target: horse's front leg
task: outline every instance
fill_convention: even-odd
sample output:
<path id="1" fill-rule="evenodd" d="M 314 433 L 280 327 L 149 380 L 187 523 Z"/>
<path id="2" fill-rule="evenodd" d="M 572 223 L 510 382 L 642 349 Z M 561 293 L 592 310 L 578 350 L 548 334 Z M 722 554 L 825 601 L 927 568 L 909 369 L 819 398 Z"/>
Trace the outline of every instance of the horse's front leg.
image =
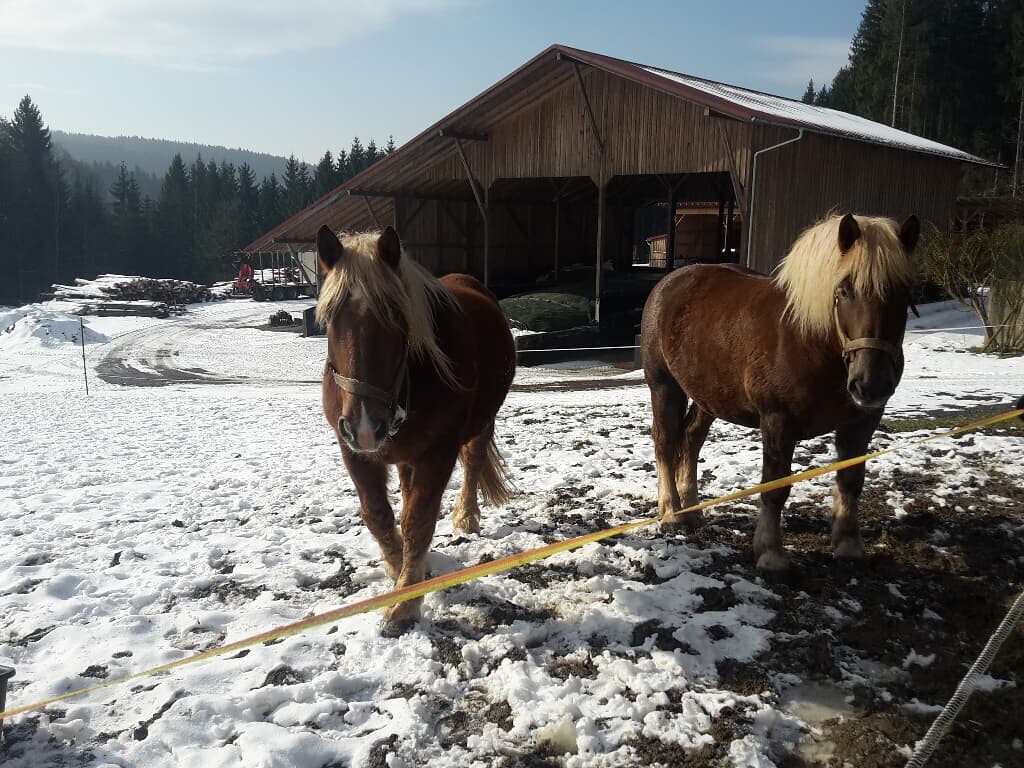
<path id="1" fill-rule="evenodd" d="M 362 519 L 379 544 L 385 570 L 393 580 L 397 580 L 402 572 L 403 564 L 403 551 L 400 533 L 396 527 L 393 511 L 387 494 L 388 466 L 372 459 L 364 458 L 345 449 L 343 453 L 344 461 L 360 498 Z"/>
<path id="2" fill-rule="evenodd" d="M 834 491 L 832 538 L 832 545 L 835 557 L 860 558 L 864 556 L 864 544 L 859 530 L 858 515 L 859 499 L 862 492 L 866 473 L 866 463 L 838 471 Z M 839 428 L 836 432 L 837 459 L 842 460 L 861 455 L 866 451 L 871 438 L 880 421 L 882 411 L 878 411 L 877 415 L 873 415 L 855 424 Z"/>
<path id="3" fill-rule="evenodd" d="M 401 524 L 404 557 L 401 573 L 396 583 L 397 588 L 406 587 L 424 580 L 428 553 L 439 515 L 442 496 L 453 469 L 458 453 L 458 446 L 431 451 L 425 456 L 412 464 L 411 484 L 404 496 Z M 386 610 L 382 630 L 384 634 L 393 636 L 404 631 L 419 617 L 422 601 L 422 597 L 398 604 Z"/>
<path id="4" fill-rule="evenodd" d="M 789 563 L 782 544 L 781 512 L 790 492 L 790 486 L 762 493 L 760 497 L 760 511 L 753 543 L 754 554 L 758 557 L 756 568 L 767 571 L 780 571 L 786 569 Z M 789 475 L 796 442 L 788 433 L 785 417 L 769 415 L 761 417 L 763 452 L 762 482 L 768 482 Z"/>

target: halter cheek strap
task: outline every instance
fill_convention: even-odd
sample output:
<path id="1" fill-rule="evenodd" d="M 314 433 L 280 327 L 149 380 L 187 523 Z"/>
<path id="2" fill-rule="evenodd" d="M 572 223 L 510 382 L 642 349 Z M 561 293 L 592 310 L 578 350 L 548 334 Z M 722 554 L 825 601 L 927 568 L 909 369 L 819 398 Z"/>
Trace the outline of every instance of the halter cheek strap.
<path id="1" fill-rule="evenodd" d="M 898 367 L 902 358 L 902 349 L 898 346 L 883 339 L 872 337 L 863 337 L 851 340 L 844 331 L 839 320 L 838 305 L 839 298 L 837 293 L 834 299 L 833 311 L 834 322 L 838 337 L 843 349 L 843 359 L 848 365 L 853 352 L 862 349 L 875 349 L 886 353 Z"/>
<path id="2" fill-rule="evenodd" d="M 395 435 L 406 419 L 408 411 L 410 393 L 408 361 L 408 350 L 406 347 L 393 385 L 390 392 L 360 380 L 341 375 L 329 360 L 326 364 L 325 376 L 329 372 L 337 388 L 357 396 L 376 400 L 383 403 L 393 414 L 392 421 L 389 430 L 389 436 Z M 404 403 L 399 402 L 404 390 Z"/>

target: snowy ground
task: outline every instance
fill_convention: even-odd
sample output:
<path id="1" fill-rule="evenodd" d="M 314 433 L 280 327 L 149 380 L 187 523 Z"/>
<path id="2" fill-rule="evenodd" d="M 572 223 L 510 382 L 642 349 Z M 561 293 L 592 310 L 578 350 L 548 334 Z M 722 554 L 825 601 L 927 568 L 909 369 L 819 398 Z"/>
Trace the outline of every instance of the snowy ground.
<path id="1" fill-rule="evenodd" d="M 782 661 L 801 633 L 779 623 L 808 593 L 760 580 L 747 552 L 752 504 L 737 504 L 712 517 L 718 537 L 666 538 L 653 529 L 428 597 L 421 627 L 398 639 L 381 638 L 374 614 L 97 694 L 9 721 L 6 766 L 219 766 L 323 768 L 340 766 L 643 765 L 705 755 L 709 766 L 819 765 L 784 761 L 820 729 L 813 708 L 800 705 L 814 675 L 794 674 Z M 90 397 L 84 395 L 78 320 L 53 303 L 0 311 L 0 413 L 6 436 L 0 462 L 0 662 L 17 668 L 7 703 L 15 706 L 178 658 L 389 589 L 318 400 L 325 341 L 254 328 L 280 307 L 299 314 L 307 301 L 275 303 L 224 302 L 195 306 L 178 319 L 85 318 Z M 430 560 L 433 575 L 652 513 L 656 501 L 648 396 L 640 374 L 609 369 L 522 368 L 498 421 L 499 441 L 522 493 L 503 509 L 485 509 L 481 536 L 458 535 L 442 520 Z M 1012 402 L 1024 384 L 1024 360 L 973 355 L 979 332 L 943 332 L 908 336 L 906 377 L 888 412 L 905 416 Z M 997 480 L 1005 496 L 1024 479 L 1024 446 L 1019 435 L 992 432 L 879 461 L 872 470 L 884 524 L 915 514 L 915 492 L 900 479 L 928 477 L 926 506 Z M 928 648 L 906 649 L 890 666 L 843 649 L 841 629 L 858 622 L 858 600 L 840 591 L 808 607 L 834 637 L 838 659 L 832 714 L 852 705 L 856 685 L 869 678 L 880 692 L 928 662 Z M 702 496 L 718 495 L 758 480 L 760 450 L 756 432 L 718 423 L 704 451 Z M 969 314 L 939 304 L 910 327 L 974 326 Z M 795 488 L 793 506 L 825 512 L 828 481 Z M 799 447 L 794 469 L 827 462 L 831 445 L 824 438 Z M 1024 526 L 1009 526 L 1004 537 L 1018 546 Z M 880 432 L 875 444 L 883 447 L 904 436 Z M 916 702 L 926 715 L 941 700 L 936 696 Z M 445 502 L 449 510 L 461 477 L 455 473 Z M 891 546 L 866 537 L 873 553 Z"/>

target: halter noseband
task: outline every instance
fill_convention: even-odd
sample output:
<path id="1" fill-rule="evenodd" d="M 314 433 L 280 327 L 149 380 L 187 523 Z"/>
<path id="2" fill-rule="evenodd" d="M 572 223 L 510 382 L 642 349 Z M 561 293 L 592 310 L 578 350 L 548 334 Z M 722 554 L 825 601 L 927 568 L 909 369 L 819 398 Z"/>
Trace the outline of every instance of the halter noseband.
<path id="1" fill-rule="evenodd" d="M 839 297 L 838 290 L 834 297 L 833 310 L 834 322 L 838 337 L 843 349 L 843 359 L 845 364 L 849 366 L 853 352 L 862 349 L 874 349 L 884 352 L 889 355 L 895 365 L 899 368 L 902 357 L 902 349 L 898 346 L 883 339 L 872 337 L 863 337 L 851 340 L 843 330 L 840 322 L 838 310 Z M 917 314 L 916 307 L 914 313 Z"/>
<path id="2" fill-rule="evenodd" d="M 390 391 L 375 386 L 363 381 L 341 375 L 328 359 L 325 373 L 329 372 L 336 386 L 341 389 L 356 396 L 373 399 L 383 403 L 392 414 L 392 421 L 389 427 L 389 437 L 395 435 L 404 423 L 408 413 L 410 393 L 408 359 L 408 347 L 405 347 L 395 381 Z M 404 390 L 404 402 L 398 402 Z"/>

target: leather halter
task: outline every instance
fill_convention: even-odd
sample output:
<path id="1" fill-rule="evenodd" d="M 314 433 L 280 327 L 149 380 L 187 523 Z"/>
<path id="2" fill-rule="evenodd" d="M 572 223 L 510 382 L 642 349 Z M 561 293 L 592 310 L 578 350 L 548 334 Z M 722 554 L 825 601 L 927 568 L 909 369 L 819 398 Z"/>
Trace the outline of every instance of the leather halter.
<path id="1" fill-rule="evenodd" d="M 336 386 L 349 393 L 361 397 L 373 399 L 383 403 L 392 414 L 392 419 L 389 429 L 389 437 L 395 435 L 404 423 L 408 415 L 410 394 L 410 377 L 408 365 L 408 347 L 405 347 L 395 381 L 390 391 L 375 386 L 363 381 L 341 375 L 328 359 L 325 373 L 329 372 Z"/>
<path id="2" fill-rule="evenodd" d="M 838 310 L 839 297 L 838 290 L 834 296 L 833 313 L 835 326 L 839 340 L 842 345 L 844 363 L 849 366 L 853 352 L 862 349 L 875 349 L 887 353 L 899 370 L 902 359 L 902 348 L 881 338 L 869 337 L 863 337 L 851 340 L 843 330 L 840 322 Z"/>

